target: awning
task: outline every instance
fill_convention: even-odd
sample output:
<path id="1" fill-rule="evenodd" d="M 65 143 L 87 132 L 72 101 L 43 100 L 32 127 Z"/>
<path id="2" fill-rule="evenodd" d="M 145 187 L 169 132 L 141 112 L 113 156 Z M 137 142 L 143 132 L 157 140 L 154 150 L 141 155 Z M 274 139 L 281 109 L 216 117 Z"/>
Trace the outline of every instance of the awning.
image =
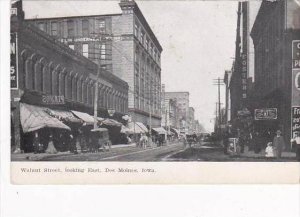
<path id="1" fill-rule="evenodd" d="M 134 132 L 134 131 L 127 127 L 123 125 L 122 125 L 120 133 L 121 132 L 122 133 L 133 134 Z"/>
<path id="2" fill-rule="evenodd" d="M 115 126 L 120 127 L 123 125 L 121 123 L 117 121 L 112 119 L 107 118 L 102 121 L 101 122 L 101 123 L 106 125 L 109 126 Z"/>
<path id="3" fill-rule="evenodd" d="M 26 133 L 41 129 L 46 127 L 53 128 L 58 128 L 62 129 L 71 130 L 68 126 L 63 123 L 56 118 L 50 115 L 45 111 L 47 108 L 37 106 L 29 105 L 24 103 L 20 103 L 20 115 L 21 125 L 24 133 Z"/>
<path id="4" fill-rule="evenodd" d="M 55 117 L 59 119 L 59 120 L 63 120 L 67 122 L 78 123 L 82 122 L 79 120 L 81 119 L 76 118 L 73 114 L 72 112 L 59 110 L 48 109 L 47 107 L 46 112 L 49 114 L 53 117 Z"/>
<path id="5" fill-rule="evenodd" d="M 180 135 L 180 131 L 178 129 L 174 128 L 171 128 L 169 129 L 178 135 Z"/>
<path id="6" fill-rule="evenodd" d="M 109 130 L 106 128 L 95 128 L 97 129 L 92 129 L 91 132 L 106 132 Z"/>
<path id="7" fill-rule="evenodd" d="M 130 132 L 138 134 L 139 133 L 147 133 L 148 131 L 147 127 L 143 124 L 140 122 L 130 122 L 128 123 L 128 127 L 130 131 Z"/>
<path id="8" fill-rule="evenodd" d="M 159 134 L 167 134 L 167 132 L 164 128 L 160 127 L 156 128 L 152 128 L 152 130 L 153 130 Z"/>
<path id="9" fill-rule="evenodd" d="M 72 113 L 87 124 L 93 124 L 94 122 L 94 118 L 90 115 L 86 113 L 75 111 L 72 110 Z"/>

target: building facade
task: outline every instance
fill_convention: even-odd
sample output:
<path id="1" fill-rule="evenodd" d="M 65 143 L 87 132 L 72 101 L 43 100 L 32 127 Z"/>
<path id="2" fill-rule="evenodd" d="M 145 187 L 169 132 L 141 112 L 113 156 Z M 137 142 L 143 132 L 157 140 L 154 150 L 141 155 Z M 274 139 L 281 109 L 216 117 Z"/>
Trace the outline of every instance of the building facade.
<path id="1" fill-rule="evenodd" d="M 176 100 L 177 104 L 177 125 L 179 129 L 183 132 L 188 132 L 189 116 L 189 92 L 165 92 L 166 99 L 171 99 Z"/>
<path id="2" fill-rule="evenodd" d="M 189 107 L 188 116 L 188 126 L 189 130 L 188 128 L 189 133 L 193 133 L 195 130 L 195 111 L 193 107 Z"/>
<path id="3" fill-rule="evenodd" d="M 18 1 L 12 7 L 12 11 L 15 11 L 11 18 L 11 41 L 12 53 L 17 56 L 11 64 L 16 68 L 15 75 L 11 74 L 11 114 L 13 138 L 14 140 L 12 145 L 16 147 L 15 149 L 20 149 L 20 143 L 22 131 L 20 120 L 20 103 L 59 109 L 62 110 L 74 110 L 88 113 L 93 115 L 95 102 L 98 107 L 97 114 L 101 117 L 108 117 L 108 109 L 115 109 L 115 116 L 120 118 L 128 112 L 128 84 L 116 76 L 111 73 L 100 71 L 97 64 L 55 39 L 51 36 L 32 25 L 24 21 L 24 13 L 22 10 L 22 2 Z"/>
<path id="4" fill-rule="evenodd" d="M 277 118 L 270 120 L 263 120 L 259 122 L 260 128 L 274 130 L 280 129 L 285 137 L 286 141 L 289 141 L 291 136 L 291 106 L 299 106 L 300 102 L 299 93 L 296 97 L 292 98 L 294 84 L 291 82 L 294 80 L 293 67 L 293 61 L 292 46 L 293 40 L 300 40 L 300 6 L 298 1 L 280 0 L 272 2 L 268 1 L 263 1 L 260 8 L 251 32 L 251 37 L 253 38 L 255 54 L 255 79 L 254 86 L 256 101 L 253 106 L 256 108 L 277 108 Z"/>
<path id="5" fill-rule="evenodd" d="M 128 83 L 129 87 L 128 100 L 128 110 L 134 120 L 145 124 L 146 125 L 160 126 L 161 120 L 161 56 L 162 48 L 138 6 L 133 0 L 121 0 L 120 5 L 122 12 L 121 14 L 100 15 L 72 17 L 66 17 L 39 19 L 31 19 L 26 21 L 35 25 L 40 29 L 51 35 L 61 42 L 66 43 L 69 47 L 98 64 L 103 72 L 107 71 L 112 73 Z"/>

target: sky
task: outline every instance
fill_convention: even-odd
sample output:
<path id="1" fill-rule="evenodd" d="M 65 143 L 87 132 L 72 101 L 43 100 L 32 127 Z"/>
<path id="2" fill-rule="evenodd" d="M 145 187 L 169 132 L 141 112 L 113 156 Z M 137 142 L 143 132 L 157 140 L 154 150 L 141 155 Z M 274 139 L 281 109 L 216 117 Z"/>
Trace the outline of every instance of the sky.
<path id="1" fill-rule="evenodd" d="M 207 131 L 212 131 L 214 123 L 215 111 L 217 99 L 217 86 L 213 85 L 213 79 L 223 78 L 225 70 L 231 69 L 235 48 L 235 44 L 238 1 L 161 1 L 136 1 L 146 19 L 163 48 L 161 60 L 162 76 L 162 83 L 166 85 L 166 91 L 188 91 L 190 94 L 190 106 L 195 108 L 195 117 L 204 126 Z M 83 15 L 91 15 L 117 13 L 121 13 L 118 3 L 120 1 L 100 1 L 96 0 L 84 1 L 38 1 L 23 0 L 23 6 L 26 18 L 35 18 Z M 221 100 L 224 106 L 225 86 L 221 87 Z"/>

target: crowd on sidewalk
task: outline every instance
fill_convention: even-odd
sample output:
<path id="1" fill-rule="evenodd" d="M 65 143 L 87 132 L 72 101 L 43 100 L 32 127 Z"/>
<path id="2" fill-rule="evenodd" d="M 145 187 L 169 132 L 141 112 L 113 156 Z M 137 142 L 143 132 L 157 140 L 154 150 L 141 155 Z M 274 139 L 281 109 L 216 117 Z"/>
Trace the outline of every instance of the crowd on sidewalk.
<path id="1" fill-rule="evenodd" d="M 255 157 L 257 156 L 262 157 L 262 153 L 265 158 L 270 158 L 270 159 L 274 158 L 278 160 L 282 158 L 284 151 L 291 153 L 296 152 L 296 160 L 300 162 L 300 132 L 296 132 L 294 138 L 290 141 L 290 144 L 285 141 L 281 131 L 279 130 L 276 131 L 275 134 L 268 131 L 266 135 L 262 135 L 258 132 L 246 134 L 237 129 L 235 133 L 229 130 L 225 133 L 224 133 L 222 137 L 224 150 L 224 154 L 236 154 L 242 156 L 248 156 L 250 152 L 254 153 L 250 156 Z M 285 153 L 284 156 L 288 155 Z M 290 154 L 288 156 L 292 156 Z"/>

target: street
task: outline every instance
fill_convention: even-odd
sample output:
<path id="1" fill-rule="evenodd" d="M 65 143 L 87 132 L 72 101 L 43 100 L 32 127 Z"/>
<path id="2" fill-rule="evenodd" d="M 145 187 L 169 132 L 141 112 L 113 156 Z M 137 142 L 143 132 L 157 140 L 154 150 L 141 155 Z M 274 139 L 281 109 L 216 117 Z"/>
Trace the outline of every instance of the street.
<path id="1" fill-rule="evenodd" d="M 216 144 L 204 142 L 200 145 L 198 144 L 194 145 L 190 148 L 185 146 L 180 141 L 175 143 L 170 143 L 161 147 L 147 147 L 145 150 L 134 145 L 117 147 L 112 148 L 110 151 L 94 153 L 83 153 L 75 154 L 67 152 L 64 152 L 56 154 L 32 154 L 34 153 L 26 154 L 18 154 L 12 155 L 12 161 L 85 161 L 112 161 L 135 162 L 153 162 L 157 161 L 180 162 L 194 161 L 203 162 L 228 162 L 232 161 L 249 162 L 262 162 L 291 161 L 295 161 L 295 153 L 291 152 L 283 152 L 281 159 L 267 158 L 264 155 L 264 151 L 255 155 L 253 151 L 247 151 L 237 156 L 228 155 L 223 153 L 223 149 L 220 144 Z"/>

